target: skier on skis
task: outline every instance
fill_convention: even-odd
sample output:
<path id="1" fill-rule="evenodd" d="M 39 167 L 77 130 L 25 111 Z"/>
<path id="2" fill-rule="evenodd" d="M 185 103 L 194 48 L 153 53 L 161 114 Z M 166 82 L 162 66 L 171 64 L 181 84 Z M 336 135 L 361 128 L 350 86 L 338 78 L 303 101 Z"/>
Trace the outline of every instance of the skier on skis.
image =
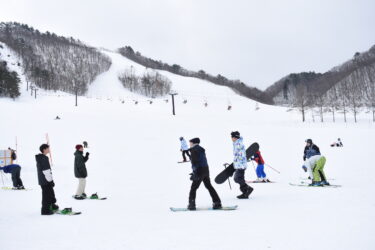
<path id="1" fill-rule="evenodd" d="M 318 146 L 314 144 L 313 143 L 312 139 L 308 139 L 304 142 L 306 142 L 306 145 L 304 151 L 303 159 L 304 161 L 309 158 L 315 155 L 320 155 L 320 151 Z"/>
<path id="2" fill-rule="evenodd" d="M 43 144 L 39 148 L 41 153 L 35 156 L 37 165 L 38 181 L 41 187 L 42 191 L 42 202 L 41 215 L 51 215 L 59 209 L 59 205 L 56 205 L 56 201 L 55 194 L 53 189 L 55 185 L 53 180 L 52 173 L 48 157 L 47 156 L 50 152 L 49 145 Z"/>
<path id="3" fill-rule="evenodd" d="M 186 155 L 188 156 L 191 161 L 191 157 L 189 152 L 189 148 L 187 144 L 185 139 L 183 137 L 179 137 L 181 145 L 180 150 L 182 153 L 183 158 L 183 162 L 187 162 Z"/>
<path id="4" fill-rule="evenodd" d="M 13 163 L 17 158 L 17 156 L 15 150 L 9 148 L 7 149 L 11 151 L 11 164 L 0 167 L 0 170 L 3 170 L 5 174 L 6 173 L 12 174 L 11 175 L 12 179 L 13 187 L 12 189 L 17 190 L 21 190 L 25 189 L 23 185 L 23 183 L 20 177 L 21 171 L 21 166 L 17 164 L 13 164 Z"/>
<path id="5" fill-rule="evenodd" d="M 78 178 L 79 183 L 78 186 L 76 194 L 74 198 L 78 200 L 82 200 L 86 198 L 87 196 L 85 193 L 86 180 L 87 174 L 86 164 L 84 164 L 88 161 L 89 157 L 89 151 L 88 153 L 87 151 L 85 156 L 83 156 L 83 152 L 84 148 L 81 144 L 75 146 L 76 150 L 74 154 L 75 155 L 74 168 L 75 177 Z"/>
<path id="6" fill-rule="evenodd" d="M 196 206 L 195 202 L 196 196 L 196 192 L 202 182 L 203 182 L 206 188 L 209 192 L 213 202 L 213 209 L 221 209 L 222 207 L 221 201 L 216 191 L 212 185 L 210 181 L 208 164 L 204 148 L 200 146 L 200 138 L 194 138 L 189 141 L 190 143 L 191 161 L 193 172 L 190 178 L 192 181 L 192 183 L 189 195 L 189 199 L 188 210 L 196 210 Z"/>
<path id="7" fill-rule="evenodd" d="M 312 184 L 311 182 L 310 186 L 317 186 L 330 185 L 327 181 L 324 171 L 324 167 L 326 162 L 326 158 L 324 156 L 320 155 L 314 155 L 307 159 L 306 159 L 304 164 L 302 167 L 304 171 L 309 173 L 310 178 L 312 179 Z"/>
<path id="8" fill-rule="evenodd" d="M 236 197 L 239 199 L 247 199 L 251 193 L 252 193 L 253 189 L 252 187 L 246 184 L 245 177 L 245 171 L 247 168 L 247 160 L 246 151 L 245 147 L 243 143 L 243 139 L 238 131 L 236 131 L 231 133 L 231 137 L 233 142 L 233 152 L 234 156 L 233 165 L 235 170 L 234 177 L 234 181 L 240 185 L 240 189 L 242 193 L 242 194 Z"/>
<path id="9" fill-rule="evenodd" d="M 257 180 L 254 182 L 270 182 L 270 180 L 266 177 L 266 173 L 264 171 L 264 165 L 265 163 L 263 158 L 259 150 L 251 157 L 251 160 L 254 160 L 257 164 L 256 172 L 257 176 Z"/>

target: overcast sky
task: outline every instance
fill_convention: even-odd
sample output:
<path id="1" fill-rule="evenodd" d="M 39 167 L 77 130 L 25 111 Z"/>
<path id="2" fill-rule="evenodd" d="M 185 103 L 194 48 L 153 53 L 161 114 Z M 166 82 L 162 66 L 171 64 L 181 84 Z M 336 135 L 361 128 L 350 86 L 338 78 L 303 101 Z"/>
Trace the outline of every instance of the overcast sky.
<path id="1" fill-rule="evenodd" d="M 202 69 L 215 75 L 219 73 L 233 79 L 240 79 L 250 85 L 264 89 L 282 77 L 292 72 L 311 71 L 323 72 L 352 57 L 356 51 L 365 51 L 375 44 L 375 0 L 369 0 L 211 0 L 68 0 L 0 0 L 0 21 L 15 21 L 25 23 L 43 31 L 50 31 L 59 35 L 72 36 L 94 46 L 115 49 L 122 46 L 129 45 L 144 55 L 170 63 L 176 63 L 189 69 L 197 70 Z"/>

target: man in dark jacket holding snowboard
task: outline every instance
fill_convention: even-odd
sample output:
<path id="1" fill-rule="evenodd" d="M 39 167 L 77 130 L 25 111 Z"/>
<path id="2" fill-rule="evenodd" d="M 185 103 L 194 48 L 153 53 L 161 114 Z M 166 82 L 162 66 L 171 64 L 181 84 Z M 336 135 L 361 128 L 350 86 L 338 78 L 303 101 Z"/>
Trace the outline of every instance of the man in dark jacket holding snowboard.
<path id="1" fill-rule="evenodd" d="M 192 183 L 189 195 L 189 201 L 188 210 L 196 210 L 195 197 L 196 199 L 196 192 L 202 182 L 203 182 L 205 186 L 209 192 L 213 202 L 213 209 L 222 209 L 221 201 L 216 191 L 212 185 L 210 181 L 209 173 L 209 169 L 205 152 L 205 149 L 199 145 L 201 139 L 195 138 L 190 140 L 190 146 L 191 160 L 193 172 L 191 176 Z"/>
<path id="2" fill-rule="evenodd" d="M 49 145 L 43 143 L 40 147 L 40 151 L 41 153 L 35 156 L 37 165 L 38 181 L 41 187 L 42 191 L 42 202 L 41 215 L 51 215 L 60 208 L 56 204 L 56 200 L 55 196 L 54 189 L 53 189 L 55 185 L 53 180 L 52 173 L 49 161 L 47 154 L 50 152 Z"/>
<path id="3" fill-rule="evenodd" d="M 78 178 L 79 182 L 76 194 L 74 198 L 78 200 L 82 200 L 86 198 L 85 190 L 86 184 L 87 171 L 85 163 L 87 162 L 89 157 L 89 153 L 87 152 L 85 156 L 83 156 L 83 152 L 84 148 L 82 145 L 76 145 L 76 150 L 74 154 L 75 155 L 74 168 L 75 177 Z"/>

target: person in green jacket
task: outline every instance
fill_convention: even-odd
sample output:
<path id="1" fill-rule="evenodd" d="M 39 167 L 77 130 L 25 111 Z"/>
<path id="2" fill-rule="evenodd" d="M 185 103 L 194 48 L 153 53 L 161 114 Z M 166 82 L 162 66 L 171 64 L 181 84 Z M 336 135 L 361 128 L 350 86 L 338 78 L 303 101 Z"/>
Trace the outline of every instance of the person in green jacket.
<path id="1" fill-rule="evenodd" d="M 76 150 L 74 154 L 75 155 L 74 168 L 75 177 L 78 178 L 79 182 L 76 194 L 74 198 L 78 200 L 82 200 L 86 198 L 87 196 L 85 193 L 86 181 L 87 173 L 86 164 L 84 164 L 88 161 L 89 157 L 89 153 L 88 151 L 84 157 L 83 152 L 84 149 L 83 146 L 79 144 L 80 145 L 76 145 Z"/>

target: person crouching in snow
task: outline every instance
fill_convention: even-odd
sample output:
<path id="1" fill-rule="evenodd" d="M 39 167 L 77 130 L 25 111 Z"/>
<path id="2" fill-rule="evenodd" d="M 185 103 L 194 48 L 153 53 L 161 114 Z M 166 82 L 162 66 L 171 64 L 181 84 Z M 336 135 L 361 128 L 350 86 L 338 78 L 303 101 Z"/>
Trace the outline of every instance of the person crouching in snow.
<path id="1" fill-rule="evenodd" d="M 83 156 L 83 151 L 84 149 L 82 145 L 76 145 L 76 150 L 74 154 L 75 155 L 74 168 L 75 177 L 79 180 L 78 186 L 76 194 L 74 198 L 78 200 L 82 200 L 86 198 L 87 196 L 85 193 L 87 171 L 85 163 L 88 161 L 89 157 L 89 153 L 87 152 L 85 156 Z"/>
<path id="2" fill-rule="evenodd" d="M 180 150 L 182 153 L 183 158 L 183 162 L 186 162 L 187 160 L 185 155 L 187 155 L 191 161 L 191 157 L 189 152 L 189 148 L 187 144 L 185 139 L 182 137 L 178 138 L 180 139 L 181 146 Z"/>
<path id="3" fill-rule="evenodd" d="M 193 172 L 191 176 L 192 183 L 189 195 L 189 199 L 188 210 L 196 210 L 196 206 L 195 202 L 196 196 L 196 192 L 202 182 L 203 182 L 211 197 L 213 202 L 213 209 L 222 209 L 221 201 L 216 191 L 212 185 L 210 181 L 208 164 L 204 148 L 200 146 L 200 138 L 195 138 L 190 140 L 191 161 Z"/>
<path id="4" fill-rule="evenodd" d="M 257 151 L 254 156 L 251 157 L 251 161 L 252 160 L 256 161 L 257 165 L 256 171 L 257 177 L 256 183 L 257 182 L 270 182 L 270 180 L 266 177 L 266 173 L 264 171 L 264 165 L 265 163 L 263 158 L 260 152 L 261 151 Z"/>
<path id="5" fill-rule="evenodd" d="M 7 165 L 3 167 L 0 167 L 0 170 L 3 170 L 5 174 L 6 173 L 12 174 L 11 175 L 13 184 L 13 188 L 11 189 L 17 190 L 21 190 L 25 189 L 23 185 L 22 181 L 20 177 L 21 170 L 21 166 L 16 164 L 10 164 L 12 165 Z"/>
<path id="6" fill-rule="evenodd" d="M 243 139 L 238 131 L 236 131 L 231 133 L 231 137 L 233 142 L 233 152 L 234 156 L 233 165 L 235 170 L 234 177 L 234 181 L 240 185 L 240 189 L 242 193 L 242 194 L 236 197 L 239 199 L 248 199 L 249 195 L 252 193 L 253 189 L 252 187 L 246 184 L 245 177 L 245 172 L 247 168 L 247 160 L 246 151 L 245 147 L 243 143 Z"/>
<path id="7" fill-rule="evenodd" d="M 315 155 L 307 159 L 302 167 L 305 172 L 309 172 L 310 177 L 312 180 L 312 184 L 311 182 L 310 186 L 317 186 L 330 185 L 327 181 L 324 171 L 324 167 L 326 162 L 326 158 L 324 156 L 320 155 Z"/>
<path id="8" fill-rule="evenodd" d="M 52 173 L 48 157 L 46 155 L 50 153 L 49 144 L 42 144 L 39 149 L 40 149 L 41 153 L 35 156 L 37 164 L 38 182 L 41 187 L 42 191 L 42 204 L 41 215 L 51 215 L 60 208 L 56 205 L 56 201 L 55 194 L 53 189 L 55 185 L 53 180 Z"/>

